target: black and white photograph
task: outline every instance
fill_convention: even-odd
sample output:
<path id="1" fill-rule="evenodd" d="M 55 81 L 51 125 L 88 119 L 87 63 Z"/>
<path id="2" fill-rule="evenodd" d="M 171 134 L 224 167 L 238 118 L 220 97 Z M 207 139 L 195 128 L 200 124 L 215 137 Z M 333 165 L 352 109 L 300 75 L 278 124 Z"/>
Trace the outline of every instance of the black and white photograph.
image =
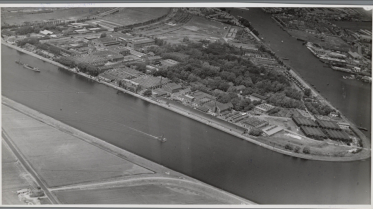
<path id="1" fill-rule="evenodd" d="M 57 5 L 47 4 L 1 4 L 1 120 L 2 134 L 1 151 L 2 167 L 1 206 L 49 205 L 85 205 L 196 206 L 229 206 L 252 207 L 267 205 L 297 205 L 301 207 L 313 205 L 371 206 L 371 154 L 372 6 L 325 5 L 217 4 L 209 3 L 203 6 L 196 4 L 80 4 Z"/>

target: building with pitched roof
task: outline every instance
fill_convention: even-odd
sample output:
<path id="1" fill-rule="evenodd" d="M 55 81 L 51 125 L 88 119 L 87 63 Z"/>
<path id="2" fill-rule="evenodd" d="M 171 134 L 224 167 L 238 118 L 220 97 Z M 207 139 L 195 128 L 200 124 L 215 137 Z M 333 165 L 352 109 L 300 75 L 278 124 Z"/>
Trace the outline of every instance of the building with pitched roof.
<path id="1" fill-rule="evenodd" d="M 301 131 L 308 137 L 313 138 L 319 140 L 326 139 L 327 137 L 320 128 L 305 126 L 301 126 Z"/>
<path id="2" fill-rule="evenodd" d="M 307 118 L 301 117 L 292 117 L 292 118 L 296 125 L 301 127 L 303 126 L 314 127 L 318 127 L 318 126 L 315 121 L 312 120 Z"/>
<path id="3" fill-rule="evenodd" d="M 174 83 L 168 83 L 164 85 L 163 84 L 162 90 L 164 90 L 166 92 L 170 94 L 175 93 L 181 90 L 182 88 L 182 86 L 178 84 Z"/>
<path id="4" fill-rule="evenodd" d="M 330 139 L 341 141 L 347 143 L 351 143 L 352 141 L 353 140 L 349 137 L 350 136 L 343 131 L 339 130 L 324 129 L 325 133 L 327 134 Z"/>
<path id="5" fill-rule="evenodd" d="M 265 126 L 269 124 L 268 121 L 262 120 L 255 117 L 251 117 L 247 119 L 241 122 L 241 124 L 246 128 L 250 128 L 248 129 L 255 128 L 260 128 Z"/>
<path id="6" fill-rule="evenodd" d="M 319 126 L 324 129 L 340 130 L 341 130 L 340 126 L 335 122 L 326 120 L 321 120 L 317 119 L 316 121 Z"/>
<path id="7" fill-rule="evenodd" d="M 268 136 L 274 135 L 274 134 L 279 132 L 283 130 L 284 128 L 280 126 L 275 125 L 271 125 L 271 126 L 266 127 L 261 130 Z"/>
<path id="8" fill-rule="evenodd" d="M 133 38 L 129 40 L 127 46 L 128 46 L 136 50 L 136 49 L 140 49 L 146 46 L 154 45 L 155 44 L 155 40 L 150 38 L 142 37 L 135 37 L 137 38 Z"/>
<path id="9" fill-rule="evenodd" d="M 133 83 L 134 82 L 138 83 L 140 88 L 143 89 L 153 89 L 160 88 L 164 85 L 170 82 L 169 79 L 161 77 L 162 76 L 157 77 L 145 75 L 146 76 L 143 76 L 133 79 Z"/>
<path id="10" fill-rule="evenodd" d="M 104 38 L 100 38 L 92 40 L 91 43 L 96 47 L 101 48 L 105 48 L 107 46 L 115 45 L 119 45 L 120 43 L 120 42 L 113 38 L 105 37 Z"/>
<path id="11" fill-rule="evenodd" d="M 264 104 L 266 103 L 262 104 L 261 104 L 254 107 L 254 111 L 255 111 L 261 114 L 265 113 L 273 109 L 275 107 L 269 104 Z"/>
<path id="12" fill-rule="evenodd" d="M 171 59 L 165 59 L 167 60 L 162 60 L 160 61 L 162 66 L 163 67 L 167 68 L 178 64 L 180 63 L 176 61 Z"/>

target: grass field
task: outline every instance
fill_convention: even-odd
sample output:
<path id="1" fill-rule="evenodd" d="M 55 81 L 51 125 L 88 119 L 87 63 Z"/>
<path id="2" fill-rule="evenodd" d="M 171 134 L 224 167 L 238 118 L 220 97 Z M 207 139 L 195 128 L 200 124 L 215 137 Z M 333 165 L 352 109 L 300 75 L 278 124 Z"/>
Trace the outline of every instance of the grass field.
<path id="1" fill-rule="evenodd" d="M 142 8 L 125 8 L 122 10 L 114 14 L 103 17 L 102 19 L 105 20 L 123 25 L 128 25 L 147 21 L 153 19 L 155 19 L 163 15 L 167 14 L 167 12 L 171 9 L 169 8 L 155 8 L 146 7 Z"/>
<path id="2" fill-rule="evenodd" d="M 75 19 L 102 12 L 106 11 L 113 8 L 84 7 L 86 8 L 80 7 L 76 7 L 78 8 L 64 8 L 56 10 L 51 13 L 28 14 L 24 14 L 20 12 L 16 13 L 10 13 L 8 12 L 4 14 L 2 14 L 1 19 L 2 23 L 7 22 L 5 23 L 12 24 L 21 24 L 24 22 L 42 21 L 46 20 L 63 19 Z"/>
<path id="3" fill-rule="evenodd" d="M 188 37 L 192 41 L 197 41 L 201 40 L 206 39 L 216 40 L 224 37 L 227 30 L 223 28 L 225 27 L 229 28 L 229 25 L 223 23 L 212 21 L 202 17 L 193 16 L 191 20 L 177 30 L 170 32 L 164 31 L 163 33 L 161 30 L 157 33 L 149 33 L 154 34 L 170 43 L 175 44 L 182 42 L 184 37 Z"/>
<path id="4" fill-rule="evenodd" d="M 19 201 L 16 192 L 17 190 L 26 188 L 30 186 L 27 180 L 23 177 L 26 173 L 19 165 L 14 155 L 10 152 L 8 148 L 4 146 L 4 143 L 2 143 L 2 204 L 7 205 L 13 205 L 15 204 L 24 205 L 25 203 Z"/>
<path id="5" fill-rule="evenodd" d="M 140 185 L 124 187 L 83 190 L 75 190 L 55 191 L 55 193 L 63 204 L 166 204 L 164 203 L 170 204 L 227 204 L 216 199 L 195 191 L 175 185 L 153 184 L 149 184 L 145 185 Z"/>
<path id="6" fill-rule="evenodd" d="M 10 138 L 48 187 L 53 187 L 95 181 L 100 181 L 112 178 L 122 177 L 130 175 L 153 173 L 153 172 L 101 149 L 89 143 L 83 141 L 67 133 L 63 132 L 30 117 L 24 115 L 4 105 L 2 107 L 2 121 L 3 126 Z"/>

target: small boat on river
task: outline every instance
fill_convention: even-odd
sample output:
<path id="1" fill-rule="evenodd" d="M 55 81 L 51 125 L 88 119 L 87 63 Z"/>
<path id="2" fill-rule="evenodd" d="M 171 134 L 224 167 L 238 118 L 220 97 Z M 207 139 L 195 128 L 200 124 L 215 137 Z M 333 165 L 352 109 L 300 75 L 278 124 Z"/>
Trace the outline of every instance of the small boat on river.
<path id="1" fill-rule="evenodd" d="M 15 63 L 16 63 L 23 66 L 24 68 L 29 69 L 36 72 L 40 72 L 40 70 L 38 68 L 30 66 L 31 65 L 25 64 L 19 61 L 15 61 Z"/>
<path id="2" fill-rule="evenodd" d="M 160 136 L 158 136 L 157 139 L 161 142 L 163 143 L 167 141 L 167 139 L 162 135 Z"/>

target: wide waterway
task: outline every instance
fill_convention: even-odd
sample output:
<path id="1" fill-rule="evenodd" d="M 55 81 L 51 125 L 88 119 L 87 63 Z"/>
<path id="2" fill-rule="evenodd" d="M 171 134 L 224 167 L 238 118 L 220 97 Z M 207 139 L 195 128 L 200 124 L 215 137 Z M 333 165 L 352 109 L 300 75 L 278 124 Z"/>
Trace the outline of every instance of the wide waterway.
<path id="1" fill-rule="evenodd" d="M 261 204 L 370 204 L 370 160 L 350 162 L 325 162 L 299 159 L 283 155 L 242 140 L 223 132 L 132 96 L 125 94 L 116 94 L 116 90 L 85 78 L 58 68 L 50 64 L 2 45 L 2 94 L 11 99 L 124 149 L 214 186 Z M 26 69 L 13 62 L 19 59 L 23 62 L 40 68 L 42 72 L 38 73 Z M 161 143 L 149 135 L 157 136 L 162 135 L 168 139 L 166 143 Z"/>
<path id="2" fill-rule="evenodd" d="M 303 77 L 305 81 L 313 85 L 321 94 L 325 98 L 335 107 L 339 110 L 350 120 L 358 126 L 366 127 L 369 131 L 364 133 L 370 138 L 371 132 L 371 84 L 362 82 L 357 80 L 346 80 L 342 77 L 349 74 L 343 72 L 335 71 L 328 67 L 317 58 L 299 41 L 292 37 L 277 24 L 271 17 L 271 15 L 266 13 L 259 8 L 251 8 L 247 10 L 232 9 L 231 15 L 241 16 L 250 21 L 252 25 L 259 33 L 263 40 L 279 57 L 289 59 L 284 61 L 287 65 L 291 67 Z M 363 22 L 359 24 L 363 29 L 367 29 L 368 22 Z M 348 22 L 341 22 L 342 25 L 352 25 Z M 373 29 L 370 27 L 370 31 Z"/>

